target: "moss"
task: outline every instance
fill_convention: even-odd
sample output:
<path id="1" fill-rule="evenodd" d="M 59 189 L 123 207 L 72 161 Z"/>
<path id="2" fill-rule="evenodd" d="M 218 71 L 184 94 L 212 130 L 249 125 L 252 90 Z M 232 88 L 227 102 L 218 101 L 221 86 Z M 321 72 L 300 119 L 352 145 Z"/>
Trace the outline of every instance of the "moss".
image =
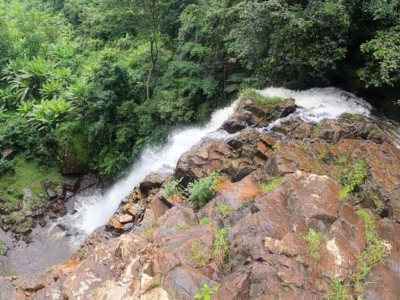
<path id="1" fill-rule="evenodd" d="M 14 174 L 3 175 L 0 179 L 0 198 L 6 201 L 11 208 L 16 208 L 17 202 L 23 198 L 24 188 L 28 188 L 32 191 L 34 195 L 27 205 L 29 207 L 39 202 L 39 194 L 47 195 L 46 191 L 44 187 L 44 182 L 48 180 L 56 183 L 60 183 L 63 181 L 57 167 L 51 167 L 40 165 L 33 161 L 26 160 L 23 155 L 19 155 L 14 160 L 15 166 L 15 170 Z"/>
<path id="2" fill-rule="evenodd" d="M 342 184 L 342 190 L 340 194 L 340 199 L 345 199 L 349 197 L 351 193 L 355 191 L 357 187 L 361 185 L 366 183 L 366 181 L 368 174 L 368 165 L 362 160 L 361 160 L 353 164 L 345 166 L 343 164 L 335 178 Z"/>
<path id="3" fill-rule="evenodd" d="M 201 219 L 199 223 L 201 225 L 211 224 L 211 220 L 212 222 L 211 218 L 207 217 L 205 217 Z"/>

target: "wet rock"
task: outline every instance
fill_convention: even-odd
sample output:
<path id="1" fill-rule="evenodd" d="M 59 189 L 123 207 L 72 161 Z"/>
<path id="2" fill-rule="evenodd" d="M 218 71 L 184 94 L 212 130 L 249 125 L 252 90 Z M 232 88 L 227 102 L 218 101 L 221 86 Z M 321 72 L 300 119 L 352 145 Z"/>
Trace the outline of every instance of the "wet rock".
<path id="1" fill-rule="evenodd" d="M 163 201 L 163 191 L 161 191 L 155 196 L 153 198 L 151 202 L 150 207 L 154 214 L 154 217 L 157 219 L 164 215 L 172 206 L 168 201 Z M 168 203 L 169 205 L 166 204 Z"/>
<path id="2" fill-rule="evenodd" d="M 13 147 L 10 147 L 6 148 L 1 151 L 1 155 L 3 159 L 8 160 L 13 160 L 16 155 L 18 152 L 19 151 L 15 148 Z"/>
<path id="3" fill-rule="evenodd" d="M 2 278 L 0 278 L 0 300 L 8 300 L 13 299 L 14 300 L 22 299 L 26 299 L 25 295 L 20 291 L 17 290 L 16 286 L 9 280 Z"/>
<path id="4" fill-rule="evenodd" d="M 238 118 L 234 118 L 226 121 L 223 123 L 222 128 L 226 131 L 231 134 L 233 134 L 244 129 L 247 126 L 245 121 L 243 121 Z"/>
<path id="5" fill-rule="evenodd" d="M 274 115 L 276 119 L 285 117 L 295 112 L 296 108 L 295 101 L 293 98 L 290 98 L 286 99 L 274 107 Z"/>
<path id="6" fill-rule="evenodd" d="M 125 215 L 121 215 L 118 220 L 121 224 L 126 223 L 133 222 L 133 218 L 132 216 L 128 214 L 123 214 Z"/>
<path id="7" fill-rule="evenodd" d="M 48 196 L 50 200 L 52 200 L 56 198 L 57 198 L 57 194 L 56 193 L 53 189 L 49 188 L 48 187 L 47 192 Z"/>
<path id="8" fill-rule="evenodd" d="M 170 170 L 168 169 L 163 169 L 156 172 L 154 172 L 147 176 L 146 177 L 140 184 L 140 188 L 141 192 L 147 195 L 152 189 L 160 187 L 163 183 L 171 174 Z"/>
<path id="9" fill-rule="evenodd" d="M 80 162 L 76 156 L 71 153 L 68 153 L 62 157 L 60 167 L 60 171 L 62 175 L 72 175 L 83 174 L 87 172 L 88 168 Z"/>
<path id="10" fill-rule="evenodd" d="M 68 176 L 70 177 L 66 177 L 64 181 L 64 186 L 66 190 L 70 192 L 75 193 L 79 190 L 80 186 L 80 178 L 78 177 L 74 177 Z"/>
<path id="11" fill-rule="evenodd" d="M 46 220 L 44 219 L 42 219 L 38 222 L 41 227 L 45 227 L 47 224 Z"/>

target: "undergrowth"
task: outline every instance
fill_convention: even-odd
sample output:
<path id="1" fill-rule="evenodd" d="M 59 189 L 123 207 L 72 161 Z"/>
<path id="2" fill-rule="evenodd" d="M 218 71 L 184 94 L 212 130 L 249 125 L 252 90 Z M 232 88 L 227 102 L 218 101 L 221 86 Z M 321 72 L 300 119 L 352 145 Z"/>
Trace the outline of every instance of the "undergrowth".
<path id="1" fill-rule="evenodd" d="M 2 256 L 6 255 L 7 251 L 7 247 L 0 241 L 0 256 Z"/>
<path id="2" fill-rule="evenodd" d="M 175 195 L 177 195 L 181 197 L 183 196 L 182 190 L 183 192 L 183 190 L 180 184 L 183 178 L 180 179 L 175 181 L 171 181 L 165 185 L 165 196 L 168 197 L 172 197 Z"/>

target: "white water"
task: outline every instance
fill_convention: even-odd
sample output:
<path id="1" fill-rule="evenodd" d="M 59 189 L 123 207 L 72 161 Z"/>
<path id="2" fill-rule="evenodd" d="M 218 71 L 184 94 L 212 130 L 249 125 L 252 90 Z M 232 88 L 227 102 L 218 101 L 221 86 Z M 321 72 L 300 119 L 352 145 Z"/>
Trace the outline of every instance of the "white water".
<path id="1" fill-rule="evenodd" d="M 83 197 L 76 201 L 75 205 L 76 213 L 72 215 L 67 215 L 58 221 L 68 226 L 70 232 L 76 235 L 79 243 L 100 226 L 105 225 L 115 212 L 121 201 L 131 193 L 134 187 L 138 184 L 150 173 L 166 167 L 174 168 L 181 155 L 206 136 L 217 138 L 223 138 L 229 135 L 224 131 L 217 131 L 228 117 L 234 113 L 237 103 L 236 101 L 229 107 L 216 111 L 213 115 L 211 120 L 207 125 L 200 127 L 192 127 L 176 131 L 171 134 L 167 144 L 159 147 L 150 147 L 144 150 L 139 160 L 132 168 L 128 176 L 118 182 L 103 195 L 98 192 L 88 197 Z"/>
<path id="2" fill-rule="evenodd" d="M 75 234 L 77 238 L 76 242 L 80 243 L 99 226 L 105 225 L 117 209 L 121 201 L 131 193 L 134 187 L 150 173 L 166 166 L 174 168 L 180 156 L 207 135 L 219 138 L 225 138 L 229 135 L 223 131 L 216 131 L 228 117 L 234 113 L 237 101 L 229 107 L 215 112 L 207 125 L 202 127 L 193 127 L 173 132 L 167 144 L 160 147 L 151 147 L 144 150 L 139 160 L 132 168 L 128 176 L 119 181 L 103 195 L 97 192 L 88 197 L 81 197 L 75 204 L 76 213 L 72 215 L 67 215 L 59 221 L 69 227 L 69 232 Z M 301 107 L 293 114 L 285 118 L 276 121 L 266 128 L 271 128 L 280 122 L 298 116 L 306 122 L 318 122 L 325 118 L 334 119 L 345 112 L 362 114 L 368 116 L 372 107 L 363 100 L 351 94 L 335 88 L 313 89 L 305 91 L 293 91 L 281 88 L 268 88 L 259 92 L 265 96 L 276 96 L 295 99 L 297 105 Z"/>
<path id="3" fill-rule="evenodd" d="M 283 121 L 289 120 L 295 117 L 299 117 L 304 121 L 310 123 L 318 122 L 325 118 L 330 119 L 335 119 L 344 113 L 361 114 L 367 116 L 369 116 L 372 109 L 373 109 L 371 105 L 362 99 L 352 94 L 336 88 L 315 88 L 303 91 L 295 91 L 282 88 L 276 88 L 272 87 L 259 91 L 261 95 L 268 97 L 276 97 L 291 98 L 295 99 L 296 105 L 301 107 L 293 114 L 285 118 L 276 121 L 268 126 L 269 129 Z"/>

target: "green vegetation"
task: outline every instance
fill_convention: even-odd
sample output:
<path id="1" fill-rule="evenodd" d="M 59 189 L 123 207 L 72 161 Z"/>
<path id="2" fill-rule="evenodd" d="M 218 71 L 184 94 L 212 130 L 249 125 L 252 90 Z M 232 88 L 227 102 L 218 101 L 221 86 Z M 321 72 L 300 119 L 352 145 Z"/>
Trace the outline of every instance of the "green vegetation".
<path id="1" fill-rule="evenodd" d="M 15 165 L 13 161 L 9 161 L 4 159 L 0 159 L 0 177 L 7 174 L 15 172 L 14 171 L 14 165 Z"/>
<path id="2" fill-rule="evenodd" d="M 183 189 L 180 184 L 182 180 L 182 178 L 179 180 L 175 181 L 171 181 L 165 185 L 165 196 L 168 197 L 172 197 L 175 195 L 182 197 L 183 195 L 182 193 Z"/>
<path id="3" fill-rule="evenodd" d="M 14 173 L 5 175 L 2 176 L 0 182 L 0 198 L 5 200 L 11 207 L 15 207 L 18 201 L 21 200 L 24 193 L 24 188 L 29 188 L 34 194 L 33 198 L 27 203 L 28 207 L 35 204 L 39 199 L 39 194 L 47 195 L 46 191 L 44 187 L 44 183 L 47 179 L 55 183 L 59 183 L 63 181 L 57 167 L 53 167 L 42 165 L 34 161 L 26 160 L 23 155 L 19 155 L 13 161 L 15 164 Z"/>
<path id="4" fill-rule="evenodd" d="M 201 225 L 211 224 L 212 221 L 211 218 L 207 217 L 205 217 L 201 219 L 199 223 Z"/>
<path id="5" fill-rule="evenodd" d="M 195 240 L 197 241 L 192 241 L 187 258 L 189 260 L 196 264 L 196 266 L 201 268 L 206 266 L 210 261 L 212 258 L 210 253 L 208 253 L 207 247 L 204 242 Z"/>
<path id="6" fill-rule="evenodd" d="M 326 296 L 326 300 L 352 300 L 353 298 L 349 293 L 349 285 L 342 282 L 338 280 L 333 280 L 331 283 L 329 292 Z"/>
<path id="7" fill-rule="evenodd" d="M 213 257 L 217 264 L 221 266 L 229 266 L 231 263 L 231 259 L 229 254 L 230 246 L 229 242 L 228 237 L 229 228 L 221 228 L 223 229 L 215 230 L 215 240 L 213 246 L 213 252 L 212 250 Z"/>
<path id="8" fill-rule="evenodd" d="M 6 255 L 8 249 L 7 248 L 4 244 L 2 244 L 1 240 L 0 243 L 0 256 L 2 256 Z"/>
<path id="9" fill-rule="evenodd" d="M 198 180 L 188 185 L 187 190 L 189 194 L 189 201 L 191 205 L 194 209 L 198 209 L 202 208 L 206 204 L 207 204 L 216 193 L 215 187 L 220 181 L 219 174 L 214 172 L 209 176 Z"/>
<path id="10" fill-rule="evenodd" d="M 354 287 L 358 295 L 365 291 L 365 285 L 369 283 L 363 281 L 371 274 L 371 273 L 374 266 L 379 263 L 383 263 L 386 257 L 389 253 L 387 248 L 383 244 L 376 233 L 376 229 L 377 225 L 374 216 L 365 210 L 358 210 L 357 214 L 363 221 L 365 225 L 366 233 L 366 247 L 362 253 L 357 259 L 356 272 L 350 277 L 354 283 Z"/>
<path id="11" fill-rule="evenodd" d="M 316 232 L 312 229 L 310 229 L 305 237 L 309 247 L 310 252 L 313 258 L 317 261 L 319 261 L 321 257 L 320 250 L 321 243 L 323 242 L 323 237 L 322 233 L 318 232 Z"/>
<path id="12" fill-rule="evenodd" d="M 340 199 L 345 199 L 349 197 L 350 193 L 355 192 L 356 188 L 365 183 L 368 175 L 368 166 L 363 159 L 353 164 L 341 167 L 339 172 L 337 175 L 337 179 L 342 185 L 342 190 L 340 194 Z"/>
<path id="13" fill-rule="evenodd" d="M 259 92 L 254 89 L 249 89 L 249 88 L 241 91 L 239 96 L 241 100 L 248 100 L 248 99 L 252 100 L 258 104 L 260 105 L 273 106 L 277 105 L 278 104 L 284 100 L 284 98 L 280 97 L 268 97 L 262 96 Z"/>
<path id="14" fill-rule="evenodd" d="M 383 263 L 389 252 L 377 235 L 376 230 L 377 225 L 374 216 L 366 210 L 361 209 L 356 212 L 359 217 L 361 218 L 365 225 L 366 235 L 365 242 L 366 240 L 366 246 L 363 252 L 357 259 L 355 270 L 346 281 L 350 283 L 347 283 L 336 280 L 331 283 L 330 292 L 328 295 L 327 299 L 353 299 L 353 296 L 358 296 L 364 292 L 366 285 L 374 283 L 365 281 L 371 274 L 375 266 L 379 263 Z M 350 288 L 353 290 L 350 294 Z"/>
<path id="15" fill-rule="evenodd" d="M 215 211 L 221 215 L 223 219 L 231 216 L 236 210 L 234 207 L 224 204 L 221 204 L 216 207 Z"/>
<path id="16" fill-rule="evenodd" d="M 195 295 L 195 299 L 211 300 L 212 299 L 211 297 L 220 287 L 218 286 L 210 287 L 206 284 L 205 283 L 201 289 L 201 293 Z"/>
<path id="17" fill-rule="evenodd" d="M 262 193 L 266 193 L 271 192 L 277 189 L 284 179 L 284 177 L 276 177 L 278 178 L 274 178 L 270 183 L 266 184 L 259 183 L 259 187 L 262 192 Z"/>
<path id="18" fill-rule="evenodd" d="M 179 231 L 183 229 L 187 229 L 191 227 L 191 226 L 184 224 L 177 224 L 172 228 L 176 231 Z"/>

